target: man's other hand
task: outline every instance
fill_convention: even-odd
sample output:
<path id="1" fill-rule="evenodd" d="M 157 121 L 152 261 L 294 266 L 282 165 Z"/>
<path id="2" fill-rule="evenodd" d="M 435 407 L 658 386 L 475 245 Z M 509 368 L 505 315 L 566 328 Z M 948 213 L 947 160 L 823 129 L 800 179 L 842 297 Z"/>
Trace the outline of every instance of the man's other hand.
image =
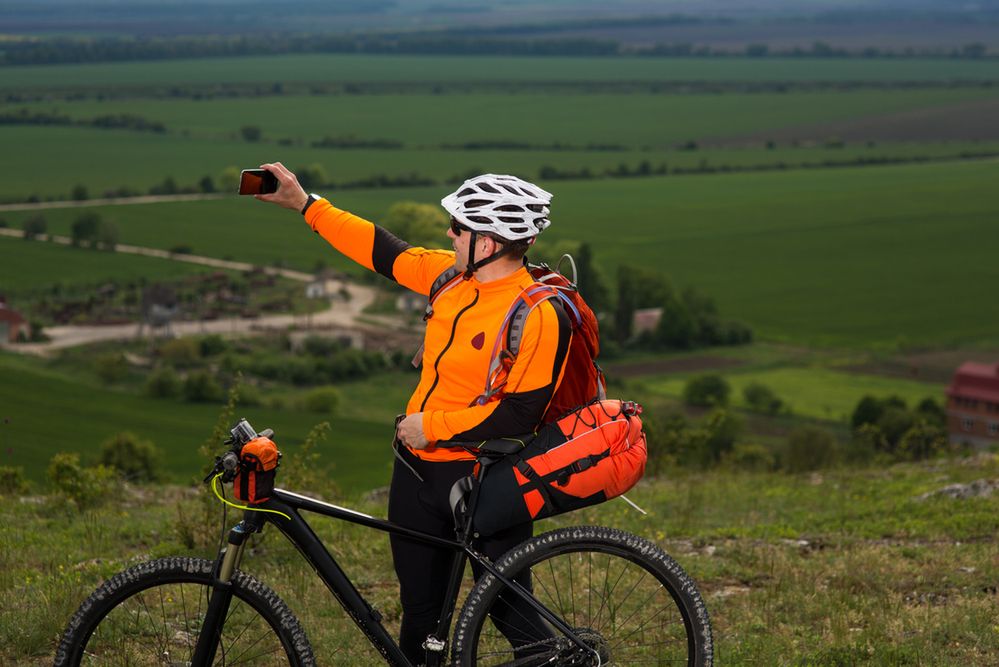
<path id="1" fill-rule="evenodd" d="M 403 444 L 415 449 L 425 449 L 429 443 L 424 434 L 423 427 L 423 413 L 415 413 L 405 417 L 398 425 L 397 430 L 397 437 Z"/>
<path id="2" fill-rule="evenodd" d="M 262 194 L 254 195 L 256 199 L 277 204 L 283 207 L 297 211 L 301 211 L 308 199 L 308 195 L 298 182 L 297 177 L 280 162 L 259 165 L 260 167 L 269 171 L 275 176 L 278 182 L 278 190 L 272 194 Z"/>

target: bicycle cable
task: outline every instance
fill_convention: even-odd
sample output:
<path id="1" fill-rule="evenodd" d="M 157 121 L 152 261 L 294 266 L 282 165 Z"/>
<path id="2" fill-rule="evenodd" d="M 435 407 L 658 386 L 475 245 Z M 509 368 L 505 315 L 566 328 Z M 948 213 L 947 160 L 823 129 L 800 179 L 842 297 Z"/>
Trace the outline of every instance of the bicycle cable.
<path id="1" fill-rule="evenodd" d="M 212 487 L 213 491 L 220 501 L 228 506 L 247 511 L 275 513 L 291 521 L 291 516 L 279 511 L 262 508 L 257 508 L 244 505 L 238 505 L 227 500 L 219 492 L 216 483 L 222 475 L 224 473 L 218 473 L 212 480 Z"/>

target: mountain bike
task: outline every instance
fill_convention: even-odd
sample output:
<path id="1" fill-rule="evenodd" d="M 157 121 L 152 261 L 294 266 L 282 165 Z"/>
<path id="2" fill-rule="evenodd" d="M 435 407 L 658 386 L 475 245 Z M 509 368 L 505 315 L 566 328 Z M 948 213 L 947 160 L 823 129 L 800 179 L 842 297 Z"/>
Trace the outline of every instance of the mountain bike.
<path id="1" fill-rule="evenodd" d="M 295 545 L 351 619 L 389 665 L 414 667 L 381 623 L 381 614 L 366 601 L 303 517 L 310 512 L 453 550 L 454 554 L 444 608 L 434 633 L 425 641 L 426 665 L 566 665 L 579 667 L 638 664 L 708 666 L 713 662 L 712 634 L 707 610 L 695 585 L 677 563 L 653 542 L 609 527 L 571 526 L 540 534 L 511 549 L 495 563 L 476 551 L 474 521 L 478 485 L 494 462 L 515 451 L 509 439 L 479 443 L 446 443 L 475 453 L 479 464 L 475 476 L 461 480 L 451 495 L 456 527 L 455 540 L 428 535 L 360 512 L 276 488 L 268 500 L 244 507 L 242 520 L 232 528 L 215 561 L 190 557 L 168 557 L 140 563 L 109 578 L 81 604 L 68 626 L 57 649 L 55 665 L 317 665 L 307 634 L 287 604 L 265 585 L 240 568 L 248 538 L 270 523 Z M 242 419 L 225 444 L 231 445 L 206 478 L 218 496 L 217 482 L 234 480 L 243 445 L 258 434 Z M 475 583 L 451 627 L 467 562 L 477 563 L 485 572 Z M 520 584 L 528 570 L 530 585 Z"/>

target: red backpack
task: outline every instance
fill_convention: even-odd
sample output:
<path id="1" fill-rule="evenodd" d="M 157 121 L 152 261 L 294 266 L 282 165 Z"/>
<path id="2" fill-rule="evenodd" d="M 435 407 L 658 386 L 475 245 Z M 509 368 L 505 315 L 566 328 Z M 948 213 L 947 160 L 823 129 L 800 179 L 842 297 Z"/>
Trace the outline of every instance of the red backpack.
<path id="1" fill-rule="evenodd" d="M 566 358 L 562 379 L 541 422 L 551 423 L 575 408 L 606 397 L 606 387 L 602 371 L 596 362 L 599 351 L 598 319 L 579 293 L 574 282 L 545 264 L 528 266 L 535 284 L 527 289 L 512 303 L 495 341 L 484 391 L 476 400 L 479 405 L 502 398 L 507 376 L 515 361 L 520 347 L 524 324 L 531 311 L 545 301 L 550 300 L 562 307 L 570 320 L 573 334 Z M 435 299 L 463 279 L 463 274 L 452 267 L 440 274 L 432 285 L 424 320 L 432 316 Z M 413 362 L 422 356 L 422 348 Z"/>

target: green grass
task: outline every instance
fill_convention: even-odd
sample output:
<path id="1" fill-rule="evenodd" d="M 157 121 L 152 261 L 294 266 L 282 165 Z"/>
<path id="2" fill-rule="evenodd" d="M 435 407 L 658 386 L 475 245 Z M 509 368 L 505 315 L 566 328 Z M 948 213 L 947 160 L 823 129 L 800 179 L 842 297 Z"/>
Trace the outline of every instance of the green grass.
<path id="1" fill-rule="evenodd" d="M 939 403 L 945 402 L 943 386 L 899 379 L 840 372 L 820 367 L 777 368 L 760 372 L 728 372 L 723 374 L 732 389 L 730 402 L 734 407 L 747 408 L 741 392 L 750 383 L 761 383 L 772 389 L 794 415 L 847 423 L 858 401 L 866 394 L 881 398 L 897 395 L 913 407 L 924 398 L 931 397 Z M 682 397 L 686 379 L 680 377 L 643 378 L 643 383 L 649 390 L 674 398 Z"/>
<path id="2" fill-rule="evenodd" d="M 206 267 L 158 258 L 121 254 L 0 236 L 0 287 L 10 298 L 22 293 L 36 293 L 54 285 L 85 285 L 98 286 L 109 281 L 123 281 L 172 279 L 179 276 L 209 272 Z"/>
<path id="3" fill-rule="evenodd" d="M 191 137 L 63 127 L 0 127 L 0 142 L 22 156 L 23 169 L 9 175 L 0 188 L 0 201 L 22 201 L 30 196 L 67 199 L 75 185 L 85 186 L 91 199 L 125 186 L 143 194 L 169 176 L 182 186 L 194 186 L 205 175 L 216 179 L 226 167 L 252 167 L 276 159 L 293 169 L 320 163 L 331 180 L 340 184 L 380 174 L 396 177 L 414 173 L 442 182 L 475 170 L 517 174 L 533 180 L 543 165 L 574 172 L 586 168 L 597 175 L 623 164 L 633 171 L 645 160 L 655 169 L 664 162 L 671 170 L 697 168 L 703 165 L 741 167 L 818 165 L 822 162 L 885 158 L 956 158 L 964 152 L 999 151 L 999 142 L 907 143 L 882 143 L 831 148 L 821 146 L 735 149 L 704 148 L 694 151 L 661 148 L 642 150 L 640 145 L 625 151 L 477 150 L 444 150 L 414 147 L 388 151 L 360 149 L 340 150 L 313 149 L 305 145 L 280 146 L 274 143 L 249 143 L 220 135 Z M 650 128 L 635 128 L 635 139 L 666 145 L 665 135 Z M 683 121 L 672 132 L 678 136 L 685 131 Z M 520 128 L 499 138 L 513 138 Z"/>
<path id="4" fill-rule="evenodd" d="M 351 55 L 290 55 L 282 56 L 96 64 L 0 67 L 0 87 L 7 89 L 34 89 L 54 87 L 144 86 L 153 85 L 250 83 L 268 86 L 274 83 L 311 82 L 427 82 L 654 81 L 988 81 L 999 79 L 999 64 L 992 60 L 920 59 L 841 59 L 666 58 L 470 57 Z"/>
<path id="5" fill-rule="evenodd" d="M 712 618 L 718 664 L 859 665 L 985 665 L 998 651 L 995 548 L 999 497 L 916 500 L 919 495 L 948 485 L 999 476 L 999 462 L 994 455 L 977 458 L 795 476 L 717 471 L 693 474 L 676 471 L 657 479 L 646 479 L 628 495 L 651 513 L 643 517 L 618 500 L 537 524 L 536 531 L 580 523 L 611 525 L 640 534 L 662 545 L 696 581 Z M 0 648 L 0 661 L 21 665 L 50 664 L 55 640 L 82 599 L 106 577 L 139 559 L 178 554 L 212 557 L 219 516 L 174 487 L 140 488 L 100 509 L 76 513 L 54 498 L 0 503 L 0 519 L 7 528 L 0 535 L 0 601 L 10 613 L 0 616 L 0 632 L 11 639 Z M 302 622 L 320 660 L 333 664 L 376 665 L 381 663 L 294 549 L 271 529 L 256 540 L 240 566 L 278 591 Z M 362 593 L 381 614 L 391 634 L 397 632 L 399 617 L 398 593 L 386 538 L 369 530 L 316 517 L 315 528 Z M 378 516 L 386 515 L 383 501 L 347 504 Z M 185 524 L 204 540 L 192 548 L 179 541 Z"/>
<path id="6" fill-rule="evenodd" d="M 23 467 L 28 478 L 42 482 L 49 459 L 60 450 L 80 452 L 84 463 L 97 463 L 101 443 L 116 433 L 127 430 L 154 442 L 163 454 L 165 471 L 173 481 L 187 481 L 200 475 L 210 462 L 202 459 L 197 450 L 211 433 L 222 406 L 147 398 L 139 392 L 107 389 L 77 373 L 65 373 L 45 367 L 41 362 L 4 353 L 0 357 L 0 465 Z M 322 466 L 331 465 L 336 483 L 350 493 L 387 484 L 390 471 L 391 422 L 370 422 L 354 418 L 346 405 L 339 416 L 329 418 L 331 429 L 329 437 L 318 446 Z M 245 407 L 238 410 L 258 429 L 273 428 L 281 448 L 294 452 L 312 426 L 326 418 L 294 408 Z"/>
<path id="7" fill-rule="evenodd" d="M 242 125 L 260 126 L 265 137 L 314 141 L 327 136 L 350 136 L 398 140 L 412 146 L 452 144 L 475 140 L 511 140 L 541 144 L 562 143 L 572 145 L 595 143 L 664 147 L 675 142 L 714 136 L 739 135 L 803 124 L 811 124 L 996 97 L 996 92 L 984 89 L 905 89 L 769 94 L 614 95 L 604 94 L 506 94 L 482 93 L 467 95 L 392 94 L 356 96 L 279 96 L 254 99 L 215 99 L 196 102 L 185 99 L 135 99 L 31 104 L 24 107 L 31 112 L 55 113 L 83 120 L 109 113 L 129 113 L 164 123 L 170 132 L 188 132 L 197 139 L 236 138 Z"/>
<path id="8" fill-rule="evenodd" d="M 999 193 L 994 186 L 999 173 L 999 161 L 985 161 L 847 169 L 544 183 L 555 194 L 552 227 L 545 238 L 586 240 L 593 245 L 600 268 L 612 279 L 619 263 L 655 267 L 667 273 L 678 286 L 692 286 L 715 299 L 723 316 L 750 322 L 759 338 L 810 345 L 894 348 L 901 346 L 959 344 L 995 337 L 999 312 L 988 308 L 999 273 L 991 251 L 999 241 Z M 118 224 L 122 242 L 165 248 L 184 243 L 192 246 L 195 253 L 267 264 L 280 260 L 296 268 L 311 269 L 320 258 L 339 268 L 349 265 L 289 212 L 234 197 L 230 200 L 98 208 L 99 213 Z M 444 187 L 330 193 L 338 204 L 377 221 L 393 202 L 405 199 L 435 203 L 450 190 Z M 46 211 L 50 231 L 66 233 L 79 212 L 68 210 Z M 12 226 L 19 226 L 28 212 L 8 212 L 5 217 Z"/>

